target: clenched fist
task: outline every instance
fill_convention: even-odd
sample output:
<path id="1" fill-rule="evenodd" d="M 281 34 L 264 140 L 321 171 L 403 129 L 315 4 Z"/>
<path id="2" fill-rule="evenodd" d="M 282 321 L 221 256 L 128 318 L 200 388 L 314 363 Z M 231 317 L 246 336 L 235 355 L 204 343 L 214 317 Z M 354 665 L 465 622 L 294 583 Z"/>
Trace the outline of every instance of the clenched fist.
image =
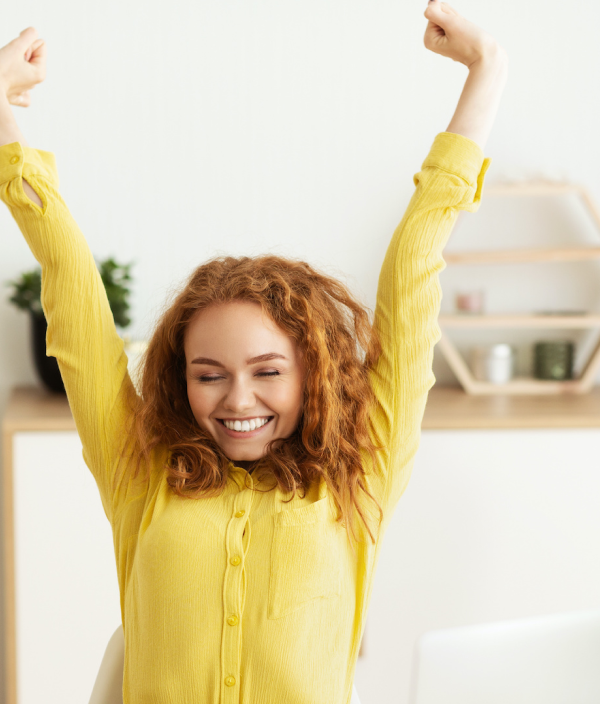
<path id="1" fill-rule="evenodd" d="M 463 64 L 469 68 L 476 62 L 504 51 L 492 36 L 474 24 L 463 17 L 447 3 L 439 0 L 430 0 L 424 15 L 429 21 L 425 32 L 424 43 L 426 48 Z"/>
<path id="2" fill-rule="evenodd" d="M 46 69 L 46 46 L 43 39 L 37 39 L 37 30 L 33 27 L 29 27 L 21 32 L 19 36 L 0 49 L 0 90 L 8 99 L 11 104 L 24 107 L 28 107 L 31 103 L 30 90 L 45 79 Z"/>

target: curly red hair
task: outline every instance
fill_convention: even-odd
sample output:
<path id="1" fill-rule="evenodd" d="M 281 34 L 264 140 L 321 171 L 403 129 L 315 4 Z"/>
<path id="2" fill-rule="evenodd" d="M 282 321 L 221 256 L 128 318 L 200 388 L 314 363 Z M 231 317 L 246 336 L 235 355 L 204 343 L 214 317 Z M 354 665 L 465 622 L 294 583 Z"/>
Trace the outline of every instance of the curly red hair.
<path id="1" fill-rule="evenodd" d="M 362 452 L 374 459 L 377 439 L 369 421 L 369 408 L 375 399 L 367 376 L 381 349 L 367 311 L 340 281 L 317 271 L 305 262 L 270 255 L 258 257 L 219 257 L 205 263 L 196 269 L 157 325 L 143 358 L 140 373 L 140 395 L 136 397 L 132 433 L 137 461 L 135 473 L 159 444 L 169 449 L 167 468 L 169 486 L 180 496 L 194 498 L 221 493 L 227 483 L 228 460 L 210 434 L 199 426 L 188 403 L 184 338 L 187 326 L 198 311 L 212 304 L 239 301 L 257 302 L 278 327 L 294 340 L 308 369 L 301 416 L 295 432 L 288 438 L 271 441 L 266 456 L 257 465 L 263 478 L 268 474 L 283 492 L 305 491 L 313 482 L 322 476 L 333 495 L 339 512 L 338 521 L 345 521 L 347 530 L 356 538 L 353 519 L 359 515 L 372 541 L 374 536 L 367 520 L 361 498 L 368 497 L 382 514 L 380 506 L 366 487 Z"/>

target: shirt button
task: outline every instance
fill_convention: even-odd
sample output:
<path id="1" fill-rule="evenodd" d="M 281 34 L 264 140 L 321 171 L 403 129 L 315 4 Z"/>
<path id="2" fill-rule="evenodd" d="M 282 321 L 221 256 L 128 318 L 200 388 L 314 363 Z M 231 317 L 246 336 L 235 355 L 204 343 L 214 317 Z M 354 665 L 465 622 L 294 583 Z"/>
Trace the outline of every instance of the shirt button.
<path id="1" fill-rule="evenodd" d="M 236 615 L 232 615 L 228 617 L 227 620 L 228 625 L 233 626 L 237 625 L 238 623 L 238 618 Z"/>
<path id="2" fill-rule="evenodd" d="M 235 685 L 236 681 L 234 677 L 232 676 L 227 676 L 229 677 L 225 678 L 225 685 L 229 687 L 231 687 Z"/>
<path id="3" fill-rule="evenodd" d="M 13 156 L 10 161 L 11 164 L 15 164 L 19 161 L 19 157 L 17 156 Z"/>
<path id="4" fill-rule="evenodd" d="M 241 517 L 245 515 L 245 510 L 241 509 L 242 510 L 238 510 L 235 514 L 235 517 Z"/>
<path id="5" fill-rule="evenodd" d="M 234 566 L 236 566 L 240 564 L 241 563 L 241 559 L 239 555 L 235 555 L 230 559 L 230 563 Z"/>

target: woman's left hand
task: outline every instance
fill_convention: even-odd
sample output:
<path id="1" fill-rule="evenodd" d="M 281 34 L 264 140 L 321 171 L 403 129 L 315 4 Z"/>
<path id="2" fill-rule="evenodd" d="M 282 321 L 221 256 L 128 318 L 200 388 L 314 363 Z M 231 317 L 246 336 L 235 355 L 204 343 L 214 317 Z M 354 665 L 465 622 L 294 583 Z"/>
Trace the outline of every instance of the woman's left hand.
<path id="1" fill-rule="evenodd" d="M 429 20 L 425 33 L 424 40 L 425 48 L 459 62 L 470 68 L 477 62 L 495 54 L 503 52 L 503 50 L 492 36 L 474 24 L 463 17 L 447 3 L 439 0 L 430 0 L 424 15 Z"/>
<path id="2" fill-rule="evenodd" d="M 46 46 L 43 39 L 37 39 L 37 30 L 33 27 L 29 27 L 21 32 L 19 36 L 0 49 L 0 90 L 11 104 L 27 108 L 31 104 L 30 90 L 45 79 L 46 71 Z"/>

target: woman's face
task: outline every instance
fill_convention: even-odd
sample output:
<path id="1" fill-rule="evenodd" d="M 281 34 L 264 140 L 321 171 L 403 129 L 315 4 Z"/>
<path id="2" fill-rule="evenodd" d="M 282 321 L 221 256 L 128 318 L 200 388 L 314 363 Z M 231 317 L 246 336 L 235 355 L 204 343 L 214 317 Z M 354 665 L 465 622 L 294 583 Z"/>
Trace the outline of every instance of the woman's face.
<path id="1" fill-rule="evenodd" d="M 230 460 L 251 462 L 266 455 L 267 445 L 272 439 L 289 437 L 296 428 L 301 415 L 304 383 L 304 370 L 296 345 L 262 310 L 261 306 L 255 302 L 236 301 L 225 304 L 214 304 L 200 311 L 189 324 L 185 336 L 186 373 L 188 398 L 193 414 L 200 426 L 210 433 Z"/>

